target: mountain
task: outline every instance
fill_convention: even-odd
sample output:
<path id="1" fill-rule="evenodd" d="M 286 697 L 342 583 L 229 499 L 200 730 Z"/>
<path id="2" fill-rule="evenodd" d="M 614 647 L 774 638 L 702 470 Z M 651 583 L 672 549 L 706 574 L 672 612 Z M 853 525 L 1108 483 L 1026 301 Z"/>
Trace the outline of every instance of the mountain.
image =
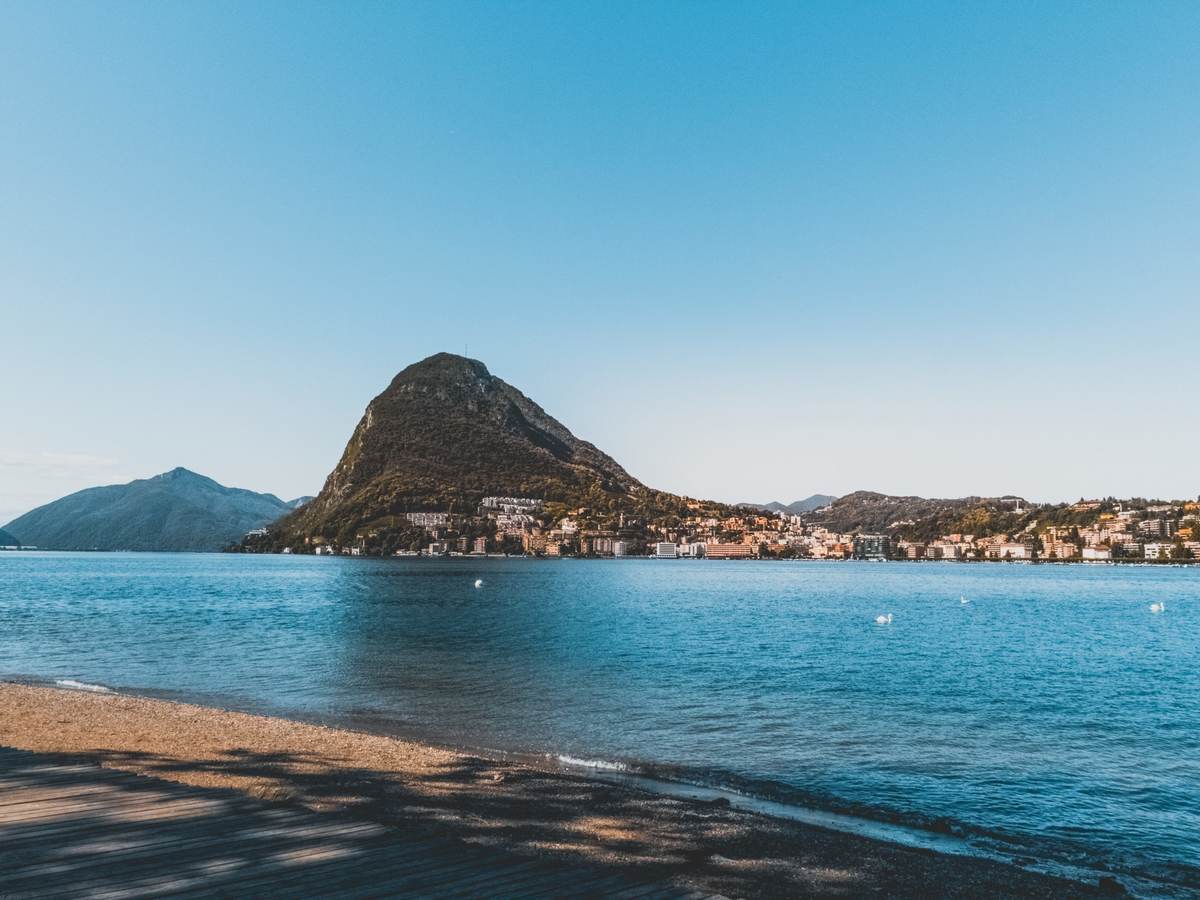
<path id="1" fill-rule="evenodd" d="M 765 504 L 751 503 L 743 503 L 737 504 L 738 507 L 792 515 L 798 515 L 825 507 L 838 498 L 832 495 L 814 494 L 802 500 L 793 501 L 789 504 L 773 501 Z"/>
<path id="2" fill-rule="evenodd" d="M 520 391 L 489 372 L 483 362 L 441 352 L 404 368 L 369 405 L 318 497 L 277 525 L 280 542 L 295 545 L 300 538 L 318 537 L 348 543 L 364 531 L 401 528 L 404 512 L 443 511 L 474 514 L 484 496 L 532 497 L 566 510 L 585 506 L 600 518 L 615 518 L 621 514 L 646 518 L 687 514 L 689 500 L 647 488 L 593 444 L 581 440 Z M 712 509 L 729 509 L 719 504 L 709 504 Z"/>
<path id="3" fill-rule="evenodd" d="M 813 494 L 804 499 L 795 501 L 789 504 L 784 504 L 777 502 L 765 503 L 765 508 L 775 512 L 779 512 L 794 515 L 800 515 L 827 506 L 838 498 L 832 495 Z"/>
<path id="4" fill-rule="evenodd" d="M 268 525 L 292 510 L 276 496 L 223 486 L 211 479 L 179 467 L 164 474 L 123 484 L 86 489 L 44 505 L 10 522 L 4 529 L 19 538 L 21 543 L 45 549 L 83 549 L 161 551 L 216 551 L 240 540 L 247 531 Z"/>
<path id="5" fill-rule="evenodd" d="M 838 499 L 835 495 L 814 494 L 802 500 L 798 500 L 788 504 L 786 508 L 791 514 L 796 515 L 813 511 L 822 508 L 831 504 Z"/>
<path id="6" fill-rule="evenodd" d="M 315 499 L 315 497 L 310 495 L 305 495 L 286 502 L 285 504 L 288 508 L 293 510 L 298 509 Z"/>
<path id="7" fill-rule="evenodd" d="M 3 529 L 0 529 L 0 547 L 7 547 L 18 546 L 20 543 L 16 537 Z"/>

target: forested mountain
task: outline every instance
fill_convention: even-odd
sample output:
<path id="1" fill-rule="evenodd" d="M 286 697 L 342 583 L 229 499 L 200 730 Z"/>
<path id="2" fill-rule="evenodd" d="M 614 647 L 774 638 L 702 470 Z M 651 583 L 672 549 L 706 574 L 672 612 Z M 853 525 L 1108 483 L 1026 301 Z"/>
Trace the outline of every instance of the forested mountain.
<path id="1" fill-rule="evenodd" d="M 587 507 L 598 518 L 625 516 L 659 519 L 686 515 L 688 499 L 647 488 L 604 452 L 577 437 L 523 393 L 492 374 L 479 361 L 442 352 L 405 368 L 367 407 L 342 456 L 317 498 L 272 528 L 279 538 L 273 543 L 295 544 L 301 538 L 318 537 L 348 543 L 364 530 L 393 528 L 404 513 L 433 510 L 474 514 L 484 496 L 532 497 L 563 508 Z M 730 508 L 721 504 L 705 504 L 716 513 Z"/>
<path id="2" fill-rule="evenodd" d="M 226 487 L 209 478 L 178 467 L 164 474 L 127 483 L 86 489 L 44 505 L 10 522 L 5 528 L 23 544 L 45 549 L 76 550 L 217 551 L 241 540 L 247 531 L 268 525 L 291 511 L 289 506 L 273 495 Z"/>

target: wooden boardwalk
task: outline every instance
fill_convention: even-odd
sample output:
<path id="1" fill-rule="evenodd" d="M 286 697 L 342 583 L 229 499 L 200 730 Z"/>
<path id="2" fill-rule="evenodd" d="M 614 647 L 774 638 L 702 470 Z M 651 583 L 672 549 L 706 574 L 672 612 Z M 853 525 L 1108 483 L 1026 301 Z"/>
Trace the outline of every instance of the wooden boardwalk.
<path id="1" fill-rule="evenodd" d="M 541 860 L 446 839 L 407 839 L 400 830 L 334 813 L 320 813 L 258 800 L 232 791 L 196 788 L 91 765 L 63 763 L 47 756 L 0 748 L 0 900 L 21 898 L 230 897 L 529 897 L 698 898 L 702 896 L 660 885 L 642 883 L 614 870 Z"/>

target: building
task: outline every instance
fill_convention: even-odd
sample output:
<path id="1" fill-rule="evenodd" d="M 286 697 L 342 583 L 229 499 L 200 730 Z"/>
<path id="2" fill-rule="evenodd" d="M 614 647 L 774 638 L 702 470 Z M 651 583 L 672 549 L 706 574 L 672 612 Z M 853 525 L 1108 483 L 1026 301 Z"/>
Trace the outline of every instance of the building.
<path id="1" fill-rule="evenodd" d="M 682 558 L 699 558 L 704 556 L 705 544 L 697 542 L 683 543 L 678 546 L 678 555 Z"/>
<path id="2" fill-rule="evenodd" d="M 406 514 L 406 519 L 413 524 L 427 529 L 432 528 L 443 527 L 448 524 L 449 517 L 447 513 L 441 512 L 415 512 Z"/>
<path id="3" fill-rule="evenodd" d="M 591 544 L 592 552 L 598 555 L 613 555 L 614 540 L 610 537 L 604 536 L 598 536 L 593 538 Z"/>
<path id="4" fill-rule="evenodd" d="M 890 541 L 887 536 L 875 534 L 862 534 L 854 537 L 853 542 L 853 556 L 857 559 L 887 559 L 890 551 Z"/>
<path id="5" fill-rule="evenodd" d="M 611 550 L 614 557 L 624 557 L 628 555 L 629 551 L 629 546 L 628 542 L 620 540 L 612 541 Z"/>
<path id="6" fill-rule="evenodd" d="M 1173 534 L 1172 523 L 1168 520 L 1156 518 L 1154 519 L 1148 519 L 1137 523 L 1137 532 L 1140 536 L 1147 537 L 1169 537 Z"/>
<path id="7" fill-rule="evenodd" d="M 996 543 L 989 547 L 987 551 L 989 558 L 1001 560 L 1025 560 L 1032 559 L 1034 555 L 1034 549 L 1032 544 L 1021 542 L 1004 541 Z"/>
<path id="8" fill-rule="evenodd" d="M 536 525 L 536 519 L 531 515 L 523 513 L 498 514 L 495 519 L 497 530 L 506 535 L 520 536 L 532 530 Z"/>
<path id="9" fill-rule="evenodd" d="M 665 558 L 674 559 L 678 557 L 677 545 L 673 542 L 666 541 L 657 543 L 654 556 L 661 559 Z"/>
<path id="10" fill-rule="evenodd" d="M 1083 561 L 1107 561 L 1112 559 L 1112 552 L 1110 548 L 1094 547 L 1084 547 L 1081 552 Z"/>
<path id="11" fill-rule="evenodd" d="M 753 558 L 757 555 L 755 546 L 751 544 L 737 543 L 708 543 L 704 545 L 704 555 L 710 559 L 736 559 Z"/>
<path id="12" fill-rule="evenodd" d="M 481 536 L 474 539 L 473 546 L 473 553 L 478 554 L 486 554 L 487 548 L 487 538 L 482 536 Z"/>
<path id="13" fill-rule="evenodd" d="M 543 504 L 541 499 L 532 498 L 502 497 L 493 496 L 483 498 L 481 506 L 486 510 L 500 511 L 511 514 L 530 513 L 540 510 Z"/>
<path id="14" fill-rule="evenodd" d="M 1144 546 L 1144 558 L 1150 560 L 1169 559 L 1172 547 L 1169 543 L 1146 543 Z"/>

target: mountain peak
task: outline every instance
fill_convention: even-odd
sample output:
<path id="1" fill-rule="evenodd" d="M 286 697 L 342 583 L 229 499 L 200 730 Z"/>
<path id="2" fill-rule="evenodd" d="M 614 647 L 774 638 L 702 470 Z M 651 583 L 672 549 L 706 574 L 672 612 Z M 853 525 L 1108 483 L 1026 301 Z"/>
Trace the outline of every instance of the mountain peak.
<path id="1" fill-rule="evenodd" d="M 71 494 L 31 511 L 7 524 L 4 530 L 24 544 L 50 549 L 163 550 L 219 550 L 240 539 L 247 531 L 272 523 L 291 509 L 273 495 L 222 486 L 214 480 L 179 466 L 159 475 L 125 484 L 91 488 Z"/>
<path id="2" fill-rule="evenodd" d="M 529 496 L 551 501 L 581 503 L 585 495 L 613 500 L 644 487 L 610 457 L 574 434 L 523 393 L 490 373 L 483 362 L 450 353 L 439 353 L 405 367 L 369 405 L 319 496 L 288 522 L 306 535 L 328 535 L 351 531 L 410 511 L 475 509 L 484 496 Z"/>
<path id="3" fill-rule="evenodd" d="M 153 477 L 154 480 L 172 480 L 195 479 L 212 480 L 183 467 L 179 466 Z"/>

